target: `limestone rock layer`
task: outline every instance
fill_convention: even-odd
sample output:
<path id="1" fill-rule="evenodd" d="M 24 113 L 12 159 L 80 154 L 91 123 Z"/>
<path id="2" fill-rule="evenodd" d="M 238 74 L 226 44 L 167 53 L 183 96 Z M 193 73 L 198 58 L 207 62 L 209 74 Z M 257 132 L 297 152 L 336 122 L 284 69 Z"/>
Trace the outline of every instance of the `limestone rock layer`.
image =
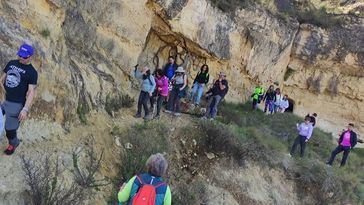
<path id="1" fill-rule="evenodd" d="M 226 100 L 241 102 L 248 100 L 254 86 L 260 84 L 267 86 L 276 82 L 294 103 L 294 112 L 300 115 L 316 112 L 319 114 L 319 126 L 331 132 L 336 132 L 348 122 L 352 122 L 358 125 L 360 132 L 364 127 L 364 78 L 364 24 L 362 18 L 356 18 L 342 25 L 323 28 L 308 24 L 301 24 L 294 19 L 280 19 L 260 6 L 237 9 L 233 15 L 218 10 L 207 0 L 108 0 L 99 1 L 32 0 L 0 0 L 0 64 L 3 68 L 8 60 L 15 58 L 16 49 L 22 42 L 32 43 L 36 49 L 34 64 L 40 73 L 38 95 L 32 115 L 38 122 L 49 121 L 65 126 L 77 118 L 77 112 L 87 112 L 103 109 L 106 97 L 109 93 L 120 92 L 128 93 L 135 96 L 137 92 L 137 82 L 130 74 L 136 63 L 153 69 L 160 68 L 165 64 L 169 55 L 177 56 L 177 62 L 186 68 L 191 81 L 201 66 L 206 63 L 210 66 L 213 79 L 220 70 L 225 71 L 230 82 L 230 91 Z"/>

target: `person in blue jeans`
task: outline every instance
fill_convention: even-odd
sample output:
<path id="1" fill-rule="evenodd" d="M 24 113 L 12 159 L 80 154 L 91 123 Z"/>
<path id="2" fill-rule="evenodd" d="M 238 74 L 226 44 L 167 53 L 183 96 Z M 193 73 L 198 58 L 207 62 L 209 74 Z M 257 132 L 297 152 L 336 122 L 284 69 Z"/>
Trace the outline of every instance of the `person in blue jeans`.
<path id="1" fill-rule="evenodd" d="M 331 156 L 327 163 L 331 167 L 337 154 L 344 152 L 343 155 L 340 166 L 344 166 L 345 165 L 351 149 L 353 149 L 357 143 L 357 134 L 353 131 L 354 125 L 353 123 L 349 123 L 346 131 L 345 131 L 341 134 L 339 139 L 338 141 L 338 145 L 334 151 L 332 151 Z"/>
<path id="2" fill-rule="evenodd" d="M 227 82 L 225 73 L 221 72 L 220 71 L 218 80 L 216 80 L 212 88 L 207 92 L 208 104 L 206 112 L 204 117 L 202 118 L 205 119 L 210 118 L 210 120 L 214 120 L 216 117 L 218 109 L 218 106 L 221 101 L 227 93 L 229 88 L 228 85 L 228 80 Z"/>
<path id="3" fill-rule="evenodd" d="M 193 84 L 193 88 L 189 100 L 197 106 L 200 104 L 200 101 L 203 94 L 204 88 L 209 81 L 209 69 L 208 65 L 204 64 L 201 68 L 199 72 L 196 76 Z"/>

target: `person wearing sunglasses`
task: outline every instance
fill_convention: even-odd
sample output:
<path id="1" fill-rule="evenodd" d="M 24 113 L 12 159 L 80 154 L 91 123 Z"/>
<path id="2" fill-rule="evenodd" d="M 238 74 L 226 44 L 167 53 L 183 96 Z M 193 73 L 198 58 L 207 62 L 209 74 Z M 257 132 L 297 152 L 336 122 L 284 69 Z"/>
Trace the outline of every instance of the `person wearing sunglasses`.
<path id="1" fill-rule="evenodd" d="M 17 52 L 18 58 L 17 60 L 11 60 L 5 67 L 0 79 L 4 86 L 6 91 L 5 101 L 1 105 L 2 109 L 5 114 L 5 131 L 9 144 L 4 152 L 6 155 L 10 155 L 14 153 L 16 148 L 19 146 L 20 142 L 17 135 L 17 131 L 21 122 L 27 119 L 35 95 L 38 78 L 38 73 L 31 63 L 32 57 L 34 53 L 34 48 L 28 44 L 22 44 Z"/>

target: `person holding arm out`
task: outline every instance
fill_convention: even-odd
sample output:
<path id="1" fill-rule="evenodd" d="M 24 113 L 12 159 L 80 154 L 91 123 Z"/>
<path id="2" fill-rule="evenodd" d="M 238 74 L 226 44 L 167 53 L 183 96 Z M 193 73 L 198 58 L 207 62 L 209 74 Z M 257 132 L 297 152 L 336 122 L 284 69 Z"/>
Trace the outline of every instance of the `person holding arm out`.
<path id="1" fill-rule="evenodd" d="M 136 78 L 142 81 L 141 90 L 139 97 L 138 102 L 137 112 L 135 116 L 136 118 L 140 118 L 142 115 L 142 107 L 144 108 L 144 112 L 145 114 L 144 118 L 145 120 L 149 120 L 153 118 L 149 111 L 148 104 L 150 97 L 152 97 L 154 89 L 156 88 L 156 83 L 154 78 L 151 74 L 151 72 L 149 68 L 148 67 L 144 67 L 142 71 L 142 72 L 138 70 L 138 66 L 139 65 L 135 66 L 134 75 Z"/>
<path id="2" fill-rule="evenodd" d="M 306 144 L 310 139 L 312 135 L 313 129 L 313 127 L 311 123 L 310 124 L 310 119 L 309 117 L 305 117 L 305 121 L 303 123 L 295 125 L 297 126 L 298 135 L 295 140 L 290 152 L 290 156 L 293 156 L 298 145 L 300 145 L 300 157 L 302 158 L 304 155 Z"/>
<path id="3" fill-rule="evenodd" d="M 353 123 L 349 123 L 347 129 L 342 132 L 338 141 L 338 145 L 335 150 L 332 151 L 331 156 L 327 163 L 331 167 L 337 154 L 344 152 L 343 155 L 340 166 L 345 166 L 346 162 L 350 152 L 356 145 L 358 141 L 357 138 L 357 134 L 353 131 L 354 125 Z"/>

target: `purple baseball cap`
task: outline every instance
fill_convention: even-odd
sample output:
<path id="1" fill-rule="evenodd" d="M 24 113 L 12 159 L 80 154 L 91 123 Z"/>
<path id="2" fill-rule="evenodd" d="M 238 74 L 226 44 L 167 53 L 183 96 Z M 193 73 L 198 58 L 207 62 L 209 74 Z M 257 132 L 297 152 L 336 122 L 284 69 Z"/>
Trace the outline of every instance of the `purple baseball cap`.
<path id="1" fill-rule="evenodd" d="M 21 45 L 17 53 L 18 56 L 25 58 L 33 55 L 34 53 L 34 49 L 31 45 L 27 44 L 22 44 L 24 45 Z"/>

